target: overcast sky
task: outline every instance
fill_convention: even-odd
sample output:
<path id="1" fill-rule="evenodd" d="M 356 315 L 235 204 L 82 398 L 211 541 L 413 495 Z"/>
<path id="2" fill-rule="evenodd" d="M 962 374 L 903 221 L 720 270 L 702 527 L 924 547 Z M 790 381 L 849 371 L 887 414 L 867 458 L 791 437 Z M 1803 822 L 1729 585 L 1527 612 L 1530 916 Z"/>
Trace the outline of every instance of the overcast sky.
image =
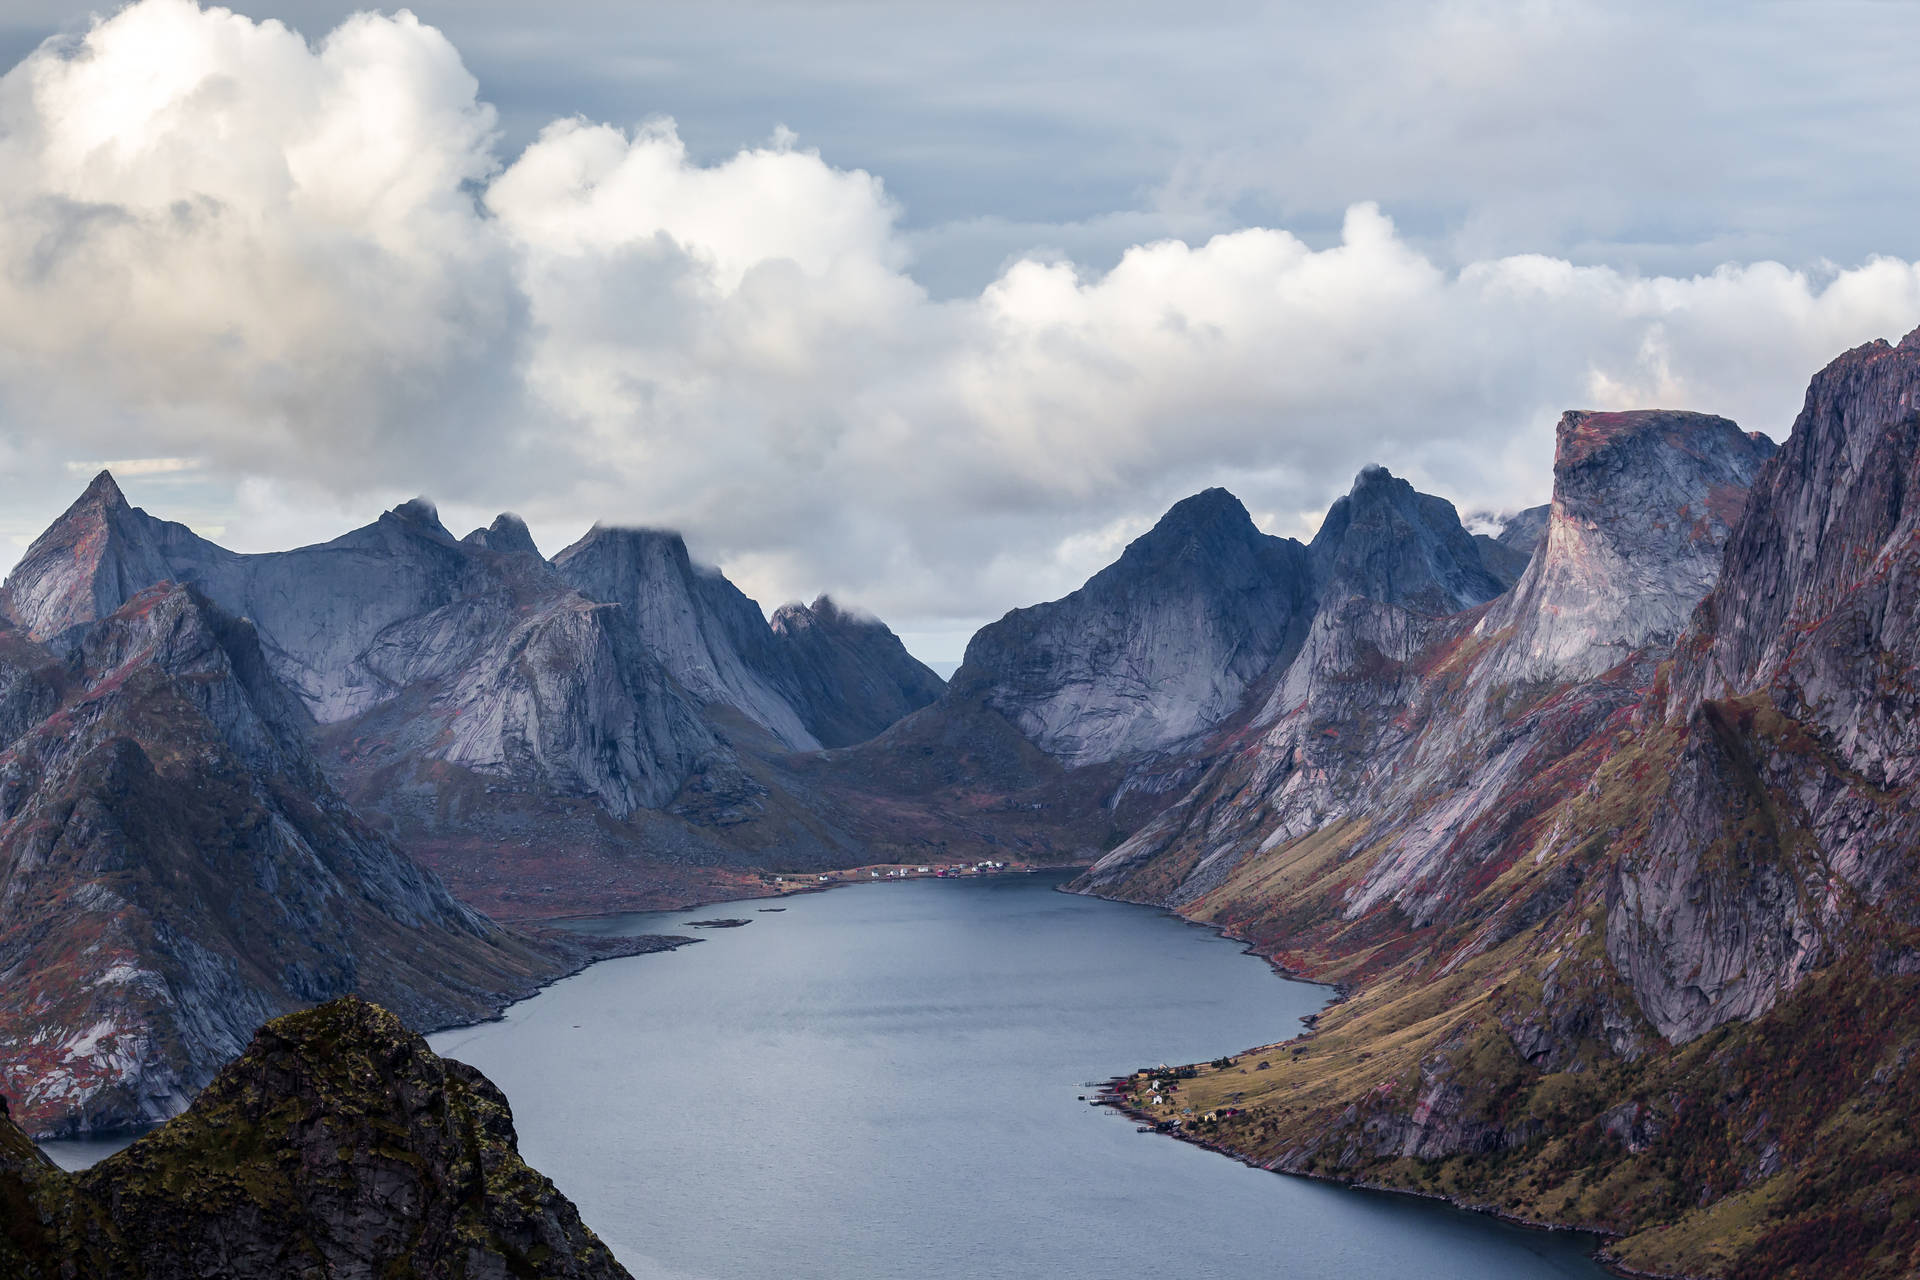
<path id="1" fill-rule="evenodd" d="M 765 605 L 826 590 L 885 616 L 926 659 L 953 659 L 979 621 L 1073 588 L 1181 495 L 1225 483 L 1272 533 L 1305 534 L 1362 464 L 1377 460 L 1468 510 L 1524 506 L 1547 497 L 1553 422 L 1562 408 L 1658 405 L 1711 410 L 1782 437 L 1813 371 L 1843 348 L 1920 325 L 1920 107 L 1911 70 L 1920 6 L 1896 2 L 1789 5 L 920 3 L 916 0 L 422 4 L 397 15 L 310 0 L 219 10 L 166 0 L 99 12 L 53 0 L 10 0 L 0 22 L 0 332 L 0 557 L 11 558 L 109 461 L 132 500 L 246 551 L 329 537 L 418 492 L 434 498 L 456 533 L 512 508 L 554 552 L 596 520 L 672 526 Z"/>

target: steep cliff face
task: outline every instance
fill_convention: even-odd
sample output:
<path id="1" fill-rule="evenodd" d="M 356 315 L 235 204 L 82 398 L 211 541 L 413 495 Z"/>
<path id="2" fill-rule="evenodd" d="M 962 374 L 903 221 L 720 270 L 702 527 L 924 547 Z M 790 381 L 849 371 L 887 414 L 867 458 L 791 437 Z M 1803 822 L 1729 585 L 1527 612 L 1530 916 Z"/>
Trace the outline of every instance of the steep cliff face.
<path id="1" fill-rule="evenodd" d="M 194 590 L 170 583 L 138 593 L 111 615 L 38 646 L 16 630 L 0 638 L 10 712 L 0 764 L 0 977 L 12 995 L 0 1012 L 0 1058 L 18 1119 L 34 1131 L 111 1129 L 174 1115 L 264 1017 L 349 991 L 374 993 L 429 1025 L 482 1015 L 581 961 L 577 950 L 509 935 L 454 901 L 443 885 L 366 827 L 328 786 L 305 746 L 306 710 L 273 678 L 250 627 L 221 613 Z"/>
<path id="2" fill-rule="evenodd" d="M 1013 611 L 973 636 L 949 696 L 979 701 L 1008 718 L 1031 742 L 1069 766 L 1083 766 L 1168 747 L 1215 727 L 1238 709 L 1248 687 L 1298 647 L 1311 614 L 1314 581 L 1311 557 L 1300 543 L 1259 533 L 1237 498 L 1216 488 L 1177 503 L 1150 532 L 1130 544 L 1119 560 L 1062 600 Z"/>
<path id="3" fill-rule="evenodd" d="M 868 740 L 907 715 L 939 699 L 946 683 L 909 653 L 895 634 L 879 619 L 845 609 L 823 594 L 809 606 L 794 602 L 782 606 L 771 618 L 771 629 L 783 653 L 782 662 L 808 727 L 824 747 L 843 747 Z"/>
<path id="4" fill-rule="evenodd" d="M 669 531 L 597 527 L 554 558 L 553 565 L 564 580 L 590 599 L 619 605 L 649 651 L 681 685 L 699 699 L 734 708 L 792 750 L 816 750 L 821 742 L 807 726 L 791 695 L 784 657 L 759 607 L 715 570 L 693 564 L 682 537 Z"/>
<path id="5" fill-rule="evenodd" d="M 1680 741 L 1674 784 L 1660 800 L 1664 818 L 1621 865 L 1615 880 L 1621 904 L 1609 917 L 1609 951 L 1662 1035 L 1684 1042 L 1732 1019 L 1751 1019 L 1848 946 L 1864 914 L 1916 918 L 1912 846 L 1920 815 L 1912 788 L 1920 772 L 1920 625 L 1920 348 L 1920 331 L 1893 347 L 1881 341 L 1847 353 L 1815 377 L 1787 448 L 1757 486 L 1726 557 L 1726 576 L 1701 608 L 1657 711 Z"/>
<path id="6" fill-rule="evenodd" d="M 186 1112 L 130 1147 L 77 1176 L 56 1171 L 0 1116 L 0 1202 L 9 1208 L 0 1254 L 7 1275 L 29 1280 L 84 1275 L 94 1280 L 282 1280 L 286 1277 L 458 1276 L 478 1280 L 625 1280 L 628 1274 L 580 1219 L 574 1204 L 521 1160 L 508 1101 L 479 1071 L 436 1055 L 391 1012 L 356 999 L 344 999 L 267 1023 Z"/>
<path id="7" fill-rule="evenodd" d="M 1666 518 L 1717 503 L 1722 516 L 1738 512 L 1739 494 L 1726 491 L 1726 477 L 1748 474 L 1768 448 L 1721 419 L 1689 414 L 1618 415 L 1594 428 L 1591 414 L 1563 418 L 1553 509 L 1568 531 L 1545 537 L 1515 589 L 1503 594 L 1449 504 L 1419 495 L 1380 469 L 1369 469 L 1335 508 L 1315 546 L 1324 586 L 1308 637 L 1257 716 L 1258 742 L 1221 760 L 1192 792 L 1094 866 L 1086 883 L 1104 891 L 1185 906 L 1290 859 L 1293 844 L 1340 829 L 1345 858 L 1337 899 L 1313 908 L 1355 922 L 1382 907 L 1423 923 L 1445 913 L 1461 879 L 1481 877 L 1504 856 L 1505 842 L 1539 805 L 1539 784 L 1575 749 L 1639 699 L 1639 686 L 1673 637 L 1668 628 L 1696 602 L 1680 598 L 1697 572 L 1709 575 L 1728 528 L 1714 518 Z M 1682 569 L 1682 586 L 1655 592 L 1644 584 L 1664 565 Z"/>
<path id="8" fill-rule="evenodd" d="M 1519 684 L 1572 681 L 1593 677 L 1650 644 L 1671 644 L 1718 575 L 1722 550 L 1758 468 L 1776 449 L 1766 437 L 1742 432 L 1727 419 L 1692 413 L 1643 411 L 1624 413 L 1568 412 L 1558 423 L 1554 499 L 1544 541 L 1509 597 L 1478 622 L 1477 635 L 1498 638 L 1497 678 Z"/>

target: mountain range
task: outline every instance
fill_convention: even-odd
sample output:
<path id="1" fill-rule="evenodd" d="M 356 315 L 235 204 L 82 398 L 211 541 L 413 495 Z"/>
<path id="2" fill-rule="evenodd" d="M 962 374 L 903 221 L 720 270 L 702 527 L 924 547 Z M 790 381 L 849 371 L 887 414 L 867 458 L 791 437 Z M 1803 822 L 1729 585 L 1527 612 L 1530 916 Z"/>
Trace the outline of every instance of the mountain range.
<path id="1" fill-rule="evenodd" d="M 424 1027 L 482 1014 L 591 955 L 539 919 L 751 893 L 766 873 L 985 855 L 1087 865 L 1075 888 L 1167 908 L 1226 930 L 1287 969 L 1342 988 L 1311 1035 L 1199 1069 L 1189 1088 L 1215 1120 L 1151 1119 L 1272 1169 L 1392 1186 L 1608 1232 L 1619 1264 L 1659 1275 L 1892 1274 L 1920 1264 L 1916 1135 L 1920 905 L 1913 879 L 1920 535 L 1920 334 L 1847 352 L 1815 378 L 1785 446 L 1702 412 L 1569 412 L 1558 421 L 1551 502 L 1469 528 L 1452 505 L 1375 466 L 1362 470 L 1308 543 L 1267 535 L 1224 489 L 1186 498 L 1075 593 L 1010 613 L 976 633 L 950 683 L 914 660 L 884 624 L 827 598 L 763 611 L 669 531 L 598 527 L 549 559 L 512 515 L 456 539 L 423 499 L 315 548 L 242 556 L 132 507 L 103 473 L 6 579 L 0 647 L 0 975 L 28 996 L 0 1015 L 4 1085 L 29 1132 L 102 1129 L 176 1114 L 266 1018 L 358 990 Z"/>

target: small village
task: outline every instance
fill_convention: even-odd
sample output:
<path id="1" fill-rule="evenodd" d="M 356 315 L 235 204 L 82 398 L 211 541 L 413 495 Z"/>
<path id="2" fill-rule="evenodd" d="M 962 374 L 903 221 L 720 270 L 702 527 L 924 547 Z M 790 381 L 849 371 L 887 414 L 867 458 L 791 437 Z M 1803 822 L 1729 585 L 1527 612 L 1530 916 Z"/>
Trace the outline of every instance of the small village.
<path id="1" fill-rule="evenodd" d="M 831 885 L 917 878 L 951 879 L 1014 874 L 1029 874 L 1045 869 L 1034 864 L 991 860 L 982 860 L 969 863 L 925 864 L 874 864 L 855 868 L 816 873 L 765 874 L 760 877 L 762 883 L 780 893 L 808 891 Z"/>

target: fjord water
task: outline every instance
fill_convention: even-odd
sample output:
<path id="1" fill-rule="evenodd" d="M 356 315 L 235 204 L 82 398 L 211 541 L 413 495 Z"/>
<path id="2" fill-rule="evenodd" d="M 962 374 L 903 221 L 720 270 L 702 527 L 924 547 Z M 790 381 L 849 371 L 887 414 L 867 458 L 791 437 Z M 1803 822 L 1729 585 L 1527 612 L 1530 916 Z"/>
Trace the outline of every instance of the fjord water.
<path id="1" fill-rule="evenodd" d="M 763 1277 L 886 1278 L 1340 1277 L 1344 1280 L 1495 1280 L 1603 1275 L 1581 1237 L 1529 1231 L 1429 1202 L 1276 1176 L 1155 1134 L 1081 1100 L 1090 1081 L 1137 1066 L 1191 1061 L 1284 1037 L 1326 1000 L 1326 989 L 1282 980 L 1236 944 L 1152 910 L 1058 893 L 1050 876 L 961 881 L 918 880 L 583 923 L 598 933 L 676 932 L 705 938 L 677 952 L 601 963 L 512 1008 L 504 1020 L 432 1036 L 433 1048 L 482 1069 L 512 1100 L 524 1158 L 555 1181 L 638 1280 L 758 1280 Z M 697 930 L 690 920 L 749 918 L 747 927 Z"/>

